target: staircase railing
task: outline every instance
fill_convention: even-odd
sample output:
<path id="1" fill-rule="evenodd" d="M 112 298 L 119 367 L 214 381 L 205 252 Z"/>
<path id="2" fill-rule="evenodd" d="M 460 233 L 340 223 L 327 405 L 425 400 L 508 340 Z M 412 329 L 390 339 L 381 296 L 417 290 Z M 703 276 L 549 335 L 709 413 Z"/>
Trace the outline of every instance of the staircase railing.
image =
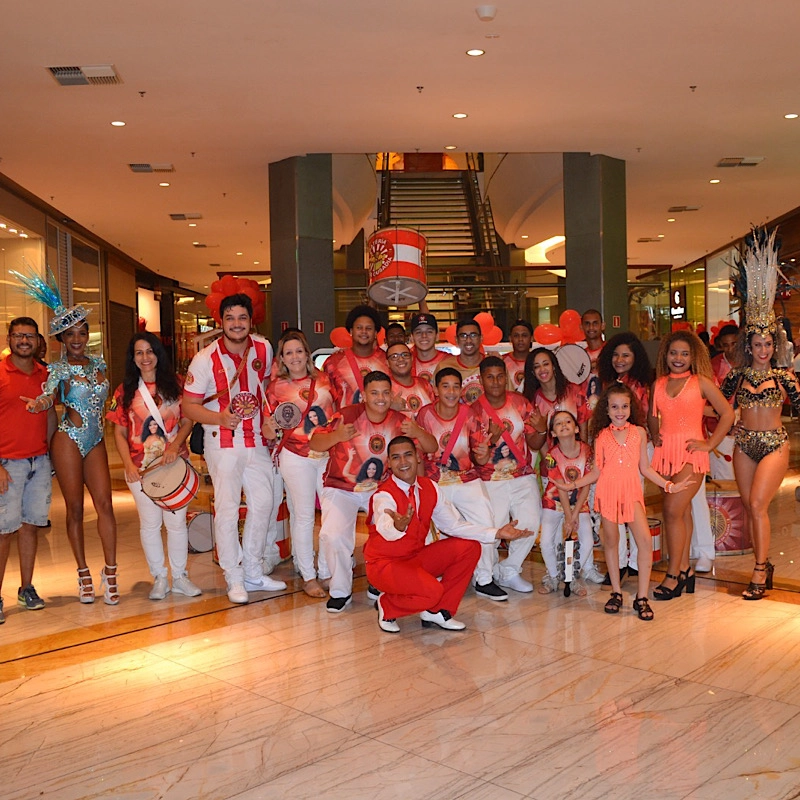
<path id="1" fill-rule="evenodd" d="M 390 223 L 391 195 L 391 186 L 390 153 L 386 152 L 382 154 L 382 165 L 380 185 L 380 191 L 378 213 L 377 215 L 379 227 L 384 228 L 388 227 Z"/>
<path id="2" fill-rule="evenodd" d="M 477 226 L 479 251 L 486 259 L 487 266 L 500 267 L 501 263 L 490 202 L 488 198 L 482 199 L 478 175 L 479 171 L 478 156 L 473 153 L 467 153 L 467 180 L 470 196 L 470 205 L 474 210 Z"/>

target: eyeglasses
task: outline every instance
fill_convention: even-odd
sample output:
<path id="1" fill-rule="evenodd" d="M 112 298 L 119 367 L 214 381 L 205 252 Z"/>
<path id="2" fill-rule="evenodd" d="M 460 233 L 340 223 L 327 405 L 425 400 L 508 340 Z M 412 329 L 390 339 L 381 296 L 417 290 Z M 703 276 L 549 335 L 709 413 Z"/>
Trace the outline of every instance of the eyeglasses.
<path id="1" fill-rule="evenodd" d="M 411 353 L 398 353 L 387 356 L 388 360 L 393 361 L 407 360 L 411 359 Z"/>
<path id="2" fill-rule="evenodd" d="M 23 340 L 34 341 L 38 339 L 38 333 L 9 333 L 9 338 L 15 341 L 21 341 Z"/>
<path id="3" fill-rule="evenodd" d="M 467 339 L 476 340 L 481 337 L 481 333 L 477 332 L 472 332 L 470 333 L 458 333 L 456 338 L 463 339 Z"/>

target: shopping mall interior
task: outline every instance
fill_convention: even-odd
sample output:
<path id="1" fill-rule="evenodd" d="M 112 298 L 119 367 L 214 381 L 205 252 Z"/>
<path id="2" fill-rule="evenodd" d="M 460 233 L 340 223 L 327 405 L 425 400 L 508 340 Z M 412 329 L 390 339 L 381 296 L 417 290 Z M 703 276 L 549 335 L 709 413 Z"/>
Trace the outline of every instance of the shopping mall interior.
<path id="1" fill-rule="evenodd" d="M 312 343 L 320 348 L 369 289 L 363 258 L 370 235 L 383 226 L 412 226 L 429 236 L 428 302 L 444 326 L 459 315 L 489 310 L 505 333 L 514 318 L 555 325 L 587 278 L 567 236 L 583 201 L 564 179 L 569 157 L 588 155 L 612 170 L 597 203 L 615 214 L 595 232 L 621 240 L 623 261 L 601 263 L 597 304 L 607 315 L 607 335 L 629 327 L 652 349 L 676 323 L 707 331 L 739 315 L 729 273 L 751 224 L 777 227 L 784 275 L 778 312 L 800 327 L 800 200 L 800 106 L 791 56 L 800 10 L 788 0 L 755 9 L 739 1 L 676 2 L 659 8 L 628 2 L 476 5 L 458 0 L 385 4 L 234 0 L 223 8 L 207 0 L 121 4 L 10 1 L 5 10 L 14 27 L 0 54 L 0 311 L 3 324 L 23 313 L 46 325 L 47 313 L 18 293 L 8 269 L 53 270 L 66 300 L 92 309 L 90 348 L 107 359 L 111 384 L 119 383 L 129 336 L 142 327 L 159 333 L 181 371 L 215 327 L 204 301 L 214 281 L 230 274 L 258 281 L 267 306 L 260 332 L 273 339 L 284 323 L 321 326 Z M 654 606 L 655 620 L 640 622 L 631 608 L 635 586 L 627 580 L 622 614 L 603 614 L 608 591 L 591 585 L 587 597 L 512 593 L 507 603 L 493 603 L 468 590 L 458 614 L 468 627 L 460 634 L 422 628 L 415 618 L 402 619 L 400 636 L 381 632 L 366 589 L 359 520 L 353 605 L 341 614 L 325 614 L 325 602 L 307 597 L 289 556 L 272 573 L 289 587 L 234 606 L 207 542 L 213 489 L 206 482 L 192 506 L 195 542 L 188 569 L 202 596 L 148 600 L 152 580 L 139 543 L 138 518 L 111 436 L 107 436 L 117 523 L 121 603 L 81 605 L 57 484 L 48 527 L 41 529 L 34 582 L 46 605 L 35 613 L 14 604 L 19 562 L 13 545 L 4 580 L 6 622 L 0 629 L 4 796 L 74 798 L 489 798 L 786 798 L 797 796 L 800 699 L 794 671 L 799 665 L 800 540 L 798 487 L 800 421 L 786 408 L 791 466 L 770 508 L 775 587 L 762 602 L 742 602 L 754 555 L 739 533 L 718 552 L 712 571 L 698 576 L 696 592 Z M 421 191 L 441 199 L 456 183 L 466 221 L 424 211 L 412 218 L 403 203 Z M 732 485 L 711 481 L 706 488 L 717 533 L 738 523 Z M 103 561 L 94 513 L 86 495 L 87 556 L 97 583 Z M 655 535 L 662 515 L 660 494 L 651 485 L 645 499 Z M 536 547 L 522 573 L 537 586 L 545 570 Z M 399 305 L 382 308 L 386 319 L 407 321 L 412 309 Z M 286 266 L 287 240 L 298 258 Z M 286 164 L 298 182 L 286 188 Z"/>

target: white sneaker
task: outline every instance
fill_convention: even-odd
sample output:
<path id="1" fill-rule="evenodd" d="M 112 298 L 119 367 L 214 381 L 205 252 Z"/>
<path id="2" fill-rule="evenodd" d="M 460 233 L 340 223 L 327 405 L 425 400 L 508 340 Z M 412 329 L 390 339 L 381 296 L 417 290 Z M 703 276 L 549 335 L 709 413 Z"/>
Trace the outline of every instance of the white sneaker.
<path id="1" fill-rule="evenodd" d="M 387 633 L 400 633 L 400 627 L 395 618 L 388 619 L 385 617 L 383 608 L 379 597 L 376 601 L 378 612 L 378 623 L 380 628 Z"/>
<path id="2" fill-rule="evenodd" d="M 521 593 L 529 593 L 533 591 L 533 585 L 529 582 L 522 578 L 520 574 L 516 573 L 509 576 L 505 576 L 501 573 L 495 582 L 504 588 L 506 588 Z"/>
<path id="3" fill-rule="evenodd" d="M 241 583 L 235 583 L 230 585 L 229 585 L 227 594 L 230 602 L 240 604 L 248 603 L 249 597 L 244 585 Z"/>
<path id="4" fill-rule="evenodd" d="M 448 611 L 442 609 L 435 613 L 428 611 L 421 611 L 420 616 L 421 622 L 423 627 L 438 627 L 445 630 L 461 631 L 465 629 L 466 625 L 452 617 Z"/>
<path id="5" fill-rule="evenodd" d="M 592 565 L 592 567 L 584 572 L 582 576 L 584 580 L 597 584 L 602 584 L 604 581 L 604 575 L 597 570 L 596 566 Z"/>
<path id="6" fill-rule="evenodd" d="M 191 597 L 195 597 L 201 595 L 202 593 L 201 589 L 194 584 L 186 575 L 182 575 L 173 578 L 172 589 L 173 593 Z"/>
<path id="7" fill-rule="evenodd" d="M 166 575 L 156 577 L 152 588 L 149 594 L 149 599 L 154 600 L 163 600 L 170 591 L 170 590 Z"/>
<path id="8" fill-rule="evenodd" d="M 245 578 L 244 583 L 244 588 L 248 591 L 279 591 L 287 588 L 286 583 L 271 578 L 263 574 L 260 578 L 253 580 Z"/>
<path id="9" fill-rule="evenodd" d="M 700 556 L 697 560 L 694 567 L 694 571 L 700 573 L 707 573 L 712 571 L 714 564 L 713 560 L 706 556 Z"/>

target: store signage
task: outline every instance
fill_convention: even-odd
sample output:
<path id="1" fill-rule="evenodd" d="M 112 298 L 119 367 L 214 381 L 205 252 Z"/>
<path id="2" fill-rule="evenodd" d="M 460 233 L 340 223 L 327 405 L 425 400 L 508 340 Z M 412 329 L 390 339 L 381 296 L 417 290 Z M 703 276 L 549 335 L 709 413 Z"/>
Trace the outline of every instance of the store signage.
<path id="1" fill-rule="evenodd" d="M 314 321 L 314 334 L 324 334 L 325 330 L 325 326 L 324 321 Z"/>
<path id="2" fill-rule="evenodd" d="M 620 328 L 621 326 L 621 316 L 619 315 L 613 315 L 612 318 L 612 327 L 615 328 Z"/>
<path id="3" fill-rule="evenodd" d="M 686 320 L 686 286 L 672 287 L 671 294 L 670 315 L 673 320 Z"/>

